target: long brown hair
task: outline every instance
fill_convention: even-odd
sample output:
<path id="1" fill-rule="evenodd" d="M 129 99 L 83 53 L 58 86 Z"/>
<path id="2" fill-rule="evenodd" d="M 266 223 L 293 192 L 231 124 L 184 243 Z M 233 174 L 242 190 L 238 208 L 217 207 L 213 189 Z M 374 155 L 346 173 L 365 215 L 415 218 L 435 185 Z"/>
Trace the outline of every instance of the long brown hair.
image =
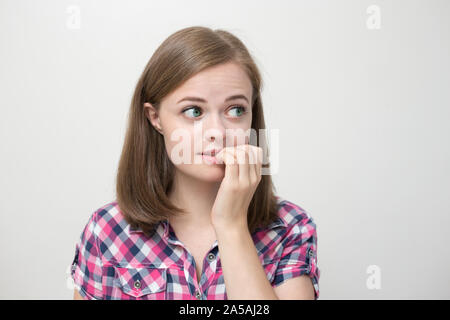
<path id="1" fill-rule="evenodd" d="M 127 129 L 116 178 L 116 201 L 127 222 L 134 228 L 139 228 L 149 236 L 159 222 L 173 215 L 177 215 L 186 211 L 175 206 L 168 197 L 175 171 L 175 167 L 167 154 L 163 137 L 151 124 L 144 112 L 144 103 L 149 101 L 158 111 L 162 99 L 195 74 L 209 67 L 228 62 L 234 62 L 241 66 L 250 79 L 253 87 L 252 102 L 252 127 L 260 138 L 257 145 L 268 155 L 265 135 L 259 135 L 260 129 L 265 129 L 265 124 L 261 97 L 262 81 L 260 73 L 253 59 L 243 43 L 235 36 L 226 31 L 218 29 L 214 30 L 201 26 L 194 26 L 179 30 L 168 37 L 157 49 L 151 57 L 137 83 L 129 111 Z M 255 192 L 248 209 L 248 226 L 251 233 L 260 227 L 265 227 L 278 218 L 278 207 L 271 175 L 262 175 L 261 180 Z"/>

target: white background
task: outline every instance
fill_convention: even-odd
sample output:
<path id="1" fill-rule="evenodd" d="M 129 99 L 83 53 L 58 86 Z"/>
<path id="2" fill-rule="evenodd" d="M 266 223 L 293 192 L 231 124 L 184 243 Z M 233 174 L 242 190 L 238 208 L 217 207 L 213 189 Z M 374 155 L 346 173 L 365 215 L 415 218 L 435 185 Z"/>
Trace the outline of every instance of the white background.
<path id="1" fill-rule="evenodd" d="M 114 181 L 124 136 L 126 117 L 136 82 L 154 51 L 166 37 L 182 28 L 195 25 L 226 29 L 239 37 L 253 54 L 262 73 L 264 83 L 263 98 L 267 127 L 280 130 L 279 169 L 274 179 L 278 194 L 307 210 L 316 221 L 318 236 L 318 263 L 320 271 L 320 299 L 450 299 L 450 235 L 450 151 L 450 36 L 450 1 L 235 1 L 34 1 L 0 0 L 0 7 L 0 109 L 0 215 L 0 299 L 72 299 L 73 291 L 68 285 L 69 267 L 74 255 L 75 245 L 90 214 L 116 197 Z M 370 289 L 367 285 L 370 265 L 379 266 L 381 289 Z M 373 29 L 373 14 L 366 12 L 372 4 L 380 9 L 379 29 Z M 72 6 L 79 9 L 79 29 L 75 24 Z"/>

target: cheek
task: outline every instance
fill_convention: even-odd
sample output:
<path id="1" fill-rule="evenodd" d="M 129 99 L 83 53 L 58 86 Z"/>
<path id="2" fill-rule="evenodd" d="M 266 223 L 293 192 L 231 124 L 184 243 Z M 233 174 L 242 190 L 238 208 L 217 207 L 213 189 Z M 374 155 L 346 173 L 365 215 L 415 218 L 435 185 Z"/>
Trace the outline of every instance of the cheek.
<path id="1" fill-rule="evenodd" d="M 169 157 L 174 164 L 174 165 L 189 164 L 194 163 L 194 144 L 191 132 L 183 128 L 177 128 L 164 135 L 165 148 Z"/>
<path id="2" fill-rule="evenodd" d="M 223 146 L 233 146 L 233 147 L 244 144 L 249 144 L 250 140 L 254 141 L 256 136 L 257 138 L 258 132 L 255 130 L 251 129 L 251 127 L 248 127 L 240 125 L 240 126 L 231 127 L 227 129 L 226 143 L 227 144 Z M 251 137 L 252 133 L 254 135 L 252 139 Z"/>

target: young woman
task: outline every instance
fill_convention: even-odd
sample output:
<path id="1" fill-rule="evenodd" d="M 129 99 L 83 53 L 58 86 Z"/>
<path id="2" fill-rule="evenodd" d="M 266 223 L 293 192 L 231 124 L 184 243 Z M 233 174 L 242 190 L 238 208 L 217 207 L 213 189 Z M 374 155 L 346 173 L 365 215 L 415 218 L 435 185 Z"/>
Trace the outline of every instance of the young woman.
<path id="1" fill-rule="evenodd" d="M 262 174 L 266 143 L 259 131 L 265 128 L 261 96 L 262 80 L 257 67 L 243 43 L 229 32 L 197 26 L 179 30 L 166 39 L 151 57 L 137 84 L 131 104 L 126 135 L 117 175 L 116 200 L 101 207 L 92 214 L 80 237 L 72 264 L 72 275 L 75 286 L 74 299 L 318 299 L 320 271 L 317 266 L 317 241 L 316 226 L 311 216 L 299 206 L 274 194 L 270 174 Z M 252 129 L 260 139 L 255 146 L 252 142 Z"/>

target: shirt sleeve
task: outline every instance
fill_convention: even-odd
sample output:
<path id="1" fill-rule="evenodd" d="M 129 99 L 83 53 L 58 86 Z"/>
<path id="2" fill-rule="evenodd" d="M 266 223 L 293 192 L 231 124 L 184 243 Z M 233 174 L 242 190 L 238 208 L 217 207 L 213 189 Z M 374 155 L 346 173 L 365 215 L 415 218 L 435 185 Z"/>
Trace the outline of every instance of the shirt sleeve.
<path id="1" fill-rule="evenodd" d="M 75 287 L 84 299 L 95 300 L 102 299 L 102 261 L 100 257 L 100 252 L 97 243 L 97 237 L 94 235 L 97 230 L 96 217 L 95 212 L 90 218 L 83 230 L 75 249 L 75 255 L 71 267 L 71 275 L 73 279 Z"/>
<path id="2" fill-rule="evenodd" d="M 275 274 L 273 282 L 273 286 L 277 286 L 286 280 L 306 274 L 311 278 L 315 293 L 315 300 L 317 300 L 319 296 L 319 283 L 320 271 L 317 265 L 317 237 L 316 226 L 311 217 L 309 217 L 297 223 L 287 232 L 286 241 Z"/>

